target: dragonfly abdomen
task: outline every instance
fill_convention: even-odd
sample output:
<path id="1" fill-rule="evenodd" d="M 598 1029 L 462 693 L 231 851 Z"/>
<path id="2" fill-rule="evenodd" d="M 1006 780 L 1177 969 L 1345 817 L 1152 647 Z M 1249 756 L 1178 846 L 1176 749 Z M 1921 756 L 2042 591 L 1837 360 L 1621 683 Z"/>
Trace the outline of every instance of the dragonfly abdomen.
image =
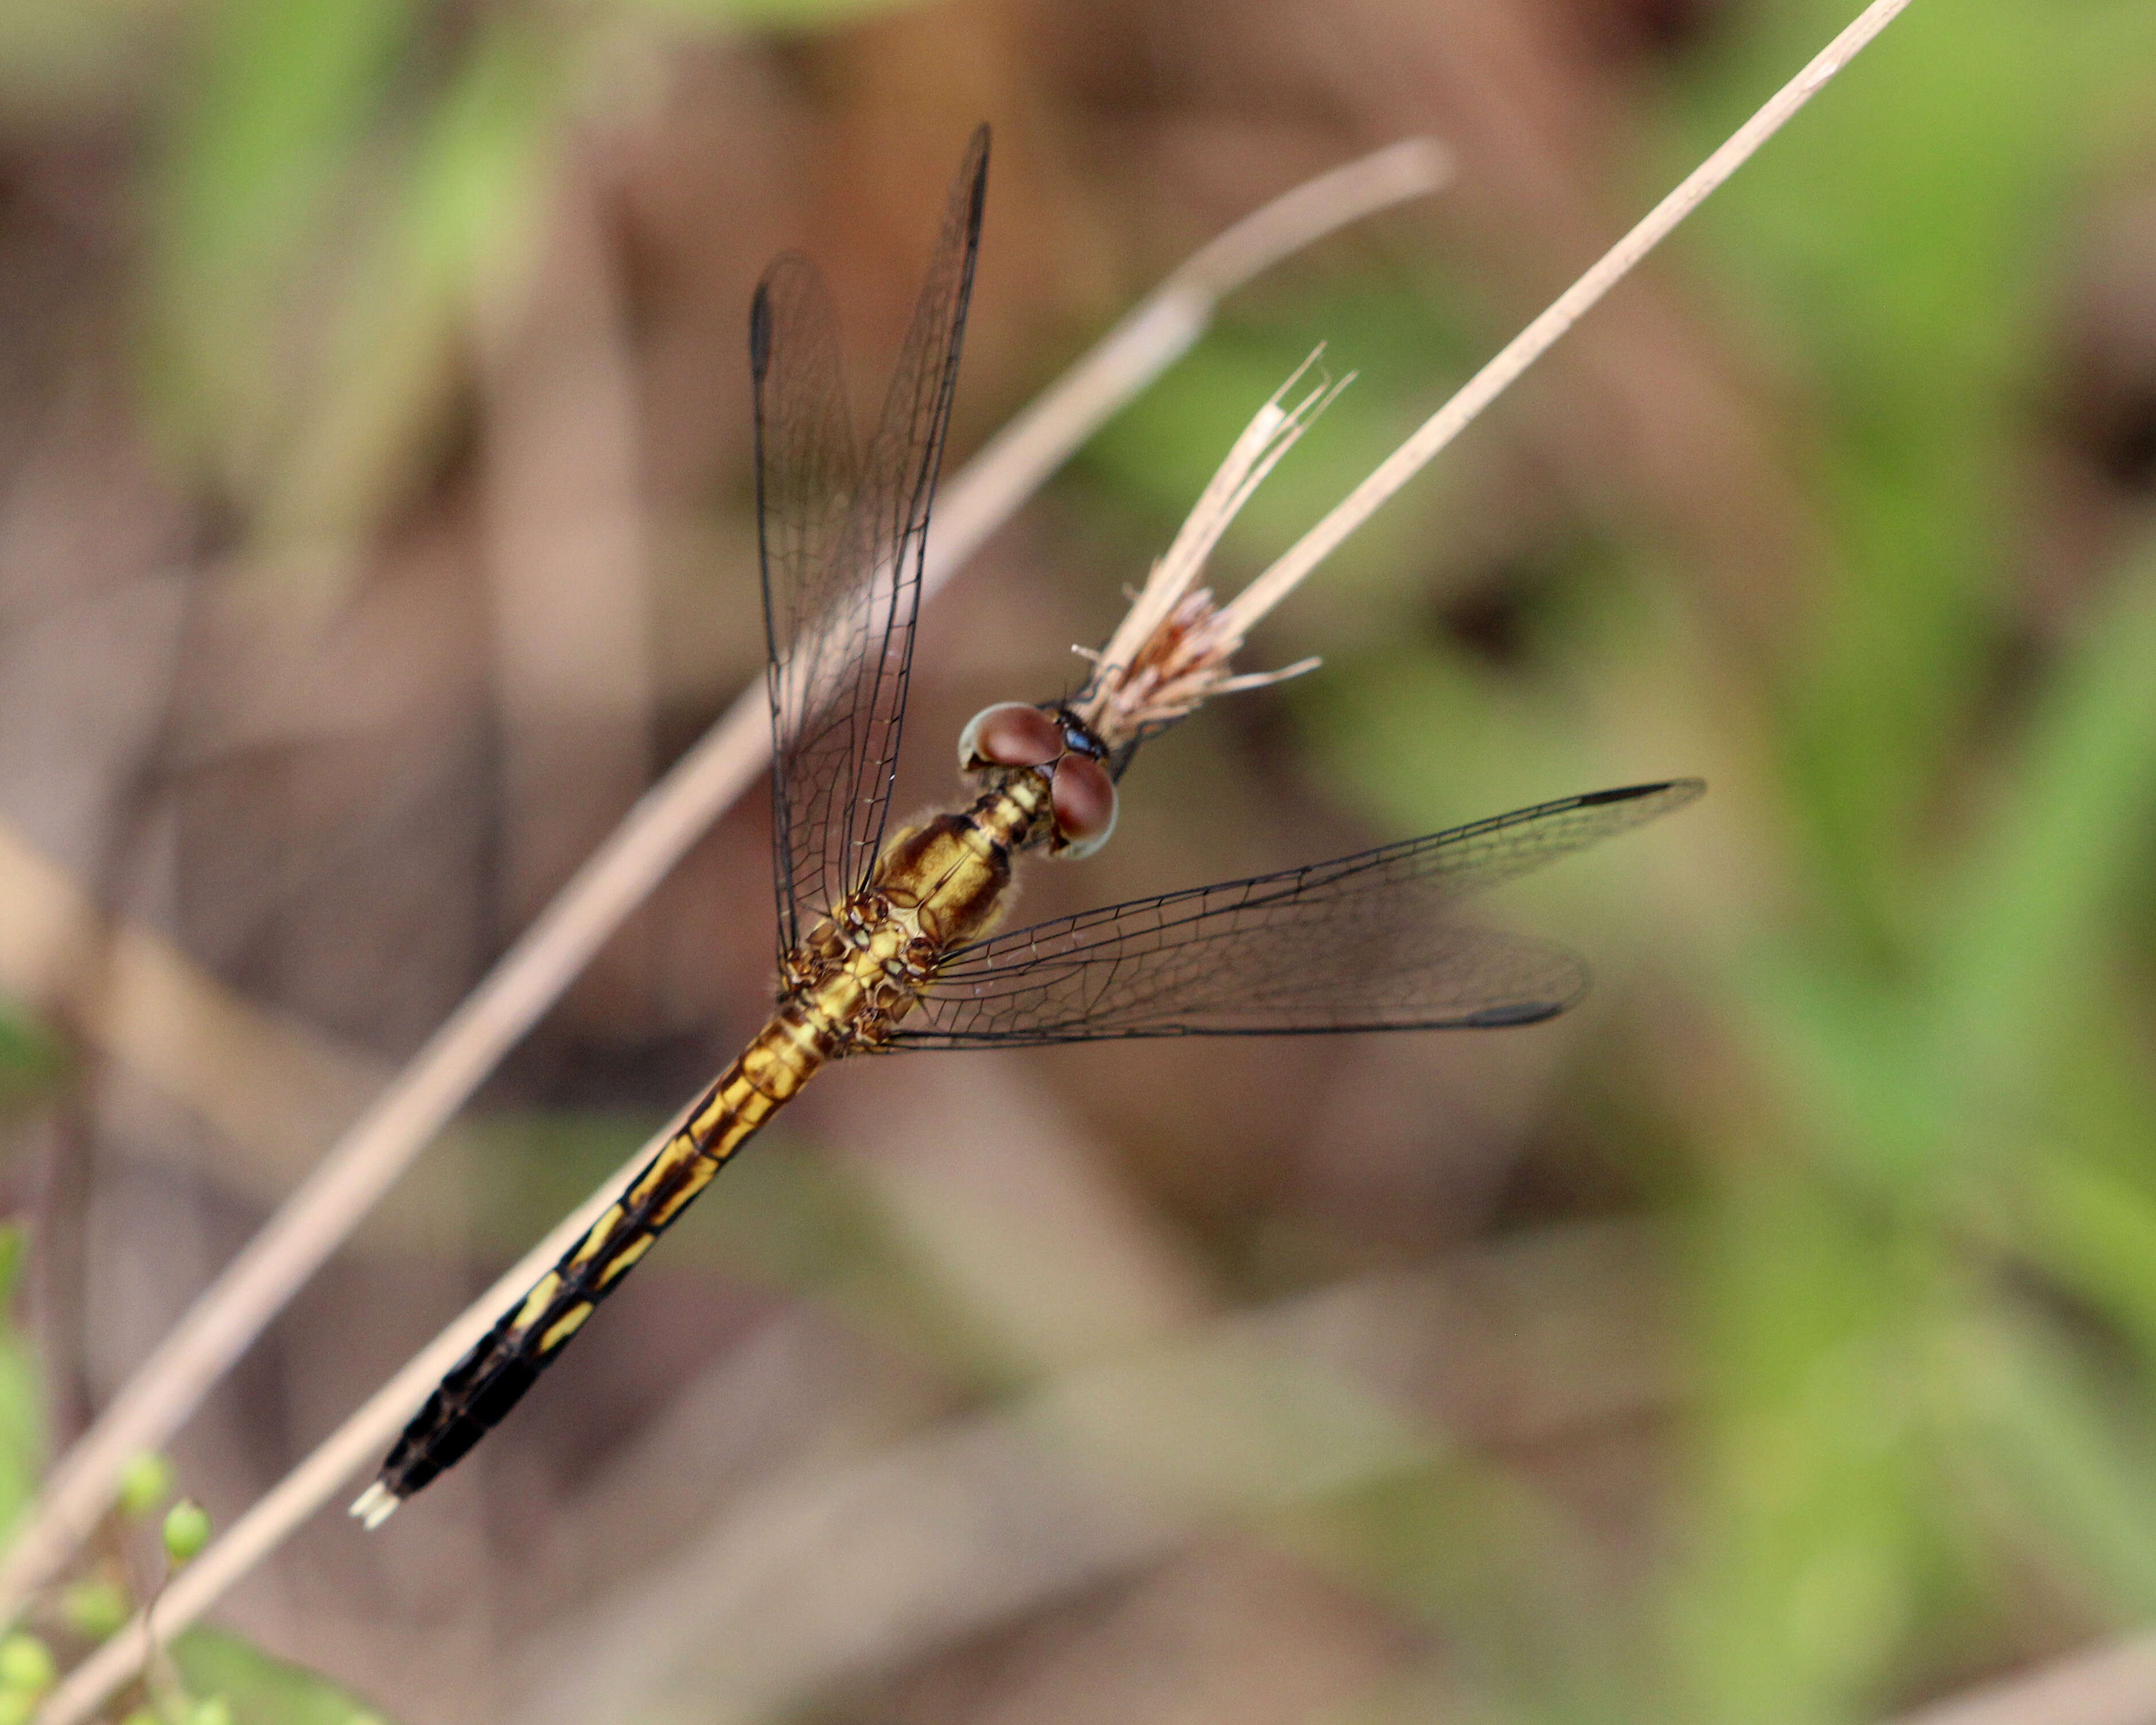
<path id="1" fill-rule="evenodd" d="M 713 1086 L 684 1124 L 640 1172 L 623 1194 L 444 1378 L 404 1430 L 353 1512 L 372 1527 L 454 1463 L 506 1414 L 634 1266 L 737 1150 L 829 1056 L 826 1039 L 797 1009 L 783 1009 Z"/>

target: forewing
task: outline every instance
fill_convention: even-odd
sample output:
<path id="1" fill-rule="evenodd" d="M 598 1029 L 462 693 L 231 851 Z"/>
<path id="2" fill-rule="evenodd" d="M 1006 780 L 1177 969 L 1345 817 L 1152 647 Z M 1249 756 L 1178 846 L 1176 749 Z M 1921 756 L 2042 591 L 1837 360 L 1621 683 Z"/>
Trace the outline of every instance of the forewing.
<path id="1" fill-rule="evenodd" d="M 814 748 L 803 752 L 805 723 L 828 706 L 849 660 L 865 658 L 869 644 L 817 626 L 844 594 L 844 579 L 859 575 L 844 553 L 859 477 L 859 458 L 844 386 L 837 323 L 828 288 L 813 262 L 788 254 L 768 268 L 752 305 L 751 341 L 757 443 L 758 517 L 774 750 L 773 832 L 782 952 L 797 938 L 798 861 L 816 837 L 815 827 L 802 832 L 796 818 L 821 814 L 814 778 L 845 763 Z"/>
<path id="2" fill-rule="evenodd" d="M 1702 787 L 1682 780 L 1563 799 L 1439 834 L 1270 875 L 1141 900 L 1012 932 L 955 952 L 893 1043 L 911 1048 L 1011 1045 L 1118 1038 L 1481 1027 L 1532 1023 L 1566 1009 L 1585 988 L 1584 968 L 1568 952 L 1520 937 L 1462 927 L 1443 920 L 1451 903 L 1693 800 Z"/>
<path id="3" fill-rule="evenodd" d="M 865 883 L 881 844 L 901 731 L 927 528 L 948 419 L 978 247 L 985 187 L 988 132 L 977 131 L 951 194 L 937 245 L 873 440 L 855 462 L 829 295 L 812 264 L 791 255 L 773 265 L 759 288 L 752 319 L 752 357 L 756 390 L 760 519 L 774 744 L 774 847 L 782 952 L 795 943 L 803 924 Z"/>

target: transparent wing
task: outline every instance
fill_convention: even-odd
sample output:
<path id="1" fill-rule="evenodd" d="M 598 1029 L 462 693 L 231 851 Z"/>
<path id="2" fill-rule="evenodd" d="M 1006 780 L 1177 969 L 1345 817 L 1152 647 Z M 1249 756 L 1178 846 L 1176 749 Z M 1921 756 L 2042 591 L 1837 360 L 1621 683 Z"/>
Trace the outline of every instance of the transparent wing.
<path id="1" fill-rule="evenodd" d="M 802 756 L 804 717 L 828 706 L 851 647 L 856 681 L 870 656 L 870 643 L 819 638 L 816 624 L 832 605 L 828 589 L 844 564 L 851 506 L 859 488 L 859 458 L 843 383 L 836 320 L 828 289 L 814 264 L 796 254 L 775 261 L 760 283 L 752 311 L 751 337 L 757 442 L 759 524 L 767 651 L 767 685 L 773 726 L 773 860 L 782 951 L 796 939 L 797 855 L 816 859 L 825 808 L 814 781 L 823 772 L 844 773 L 844 759 L 824 763 L 812 744 Z M 841 715 L 831 741 L 844 742 Z"/>
<path id="2" fill-rule="evenodd" d="M 794 254 L 779 259 L 760 284 L 752 311 L 751 339 L 757 445 L 759 516 L 774 744 L 773 832 L 781 952 L 829 906 L 864 884 L 881 845 L 902 725 L 927 527 L 946 433 L 978 249 L 985 189 L 988 132 L 976 131 L 951 194 L 940 238 L 876 430 L 864 457 L 855 457 L 829 294 L 813 264 Z"/>
<path id="3" fill-rule="evenodd" d="M 1106 1039 L 1504 1026 L 1536 1022 L 1566 1009 L 1585 988 L 1584 968 L 1569 953 L 1524 938 L 1460 927 L 1440 920 L 1449 904 L 1694 800 L 1703 786 L 1688 780 L 1600 792 L 1536 806 L 1440 834 L 1274 875 L 1132 901 L 1001 935 L 955 952 L 891 1045 L 919 1049 L 1023 1045 Z"/>

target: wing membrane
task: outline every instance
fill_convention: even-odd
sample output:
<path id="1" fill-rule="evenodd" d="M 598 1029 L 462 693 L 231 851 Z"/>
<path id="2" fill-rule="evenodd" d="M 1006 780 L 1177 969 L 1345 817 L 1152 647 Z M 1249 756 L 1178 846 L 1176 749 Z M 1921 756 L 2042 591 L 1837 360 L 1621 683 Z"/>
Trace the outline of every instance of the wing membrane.
<path id="1" fill-rule="evenodd" d="M 752 357 L 756 399 L 759 518 L 774 742 L 773 840 L 782 952 L 829 906 L 863 884 L 880 847 L 902 727 L 927 527 L 946 434 L 978 248 L 985 188 L 987 128 L 976 132 L 951 194 L 934 256 L 875 434 L 864 456 L 855 456 L 829 295 L 814 266 L 797 254 L 780 259 L 760 284 L 752 316 Z"/>
<path id="2" fill-rule="evenodd" d="M 1481 1027 L 1532 1023 L 1565 1010 L 1585 988 L 1584 968 L 1569 953 L 1527 939 L 1447 924 L 1440 913 L 1452 903 L 1693 800 L 1702 787 L 1690 780 L 1589 793 L 1300 869 L 1130 902 L 1003 934 L 954 952 L 892 1044 L 904 1048 L 1006 1046 L 1122 1038 Z"/>

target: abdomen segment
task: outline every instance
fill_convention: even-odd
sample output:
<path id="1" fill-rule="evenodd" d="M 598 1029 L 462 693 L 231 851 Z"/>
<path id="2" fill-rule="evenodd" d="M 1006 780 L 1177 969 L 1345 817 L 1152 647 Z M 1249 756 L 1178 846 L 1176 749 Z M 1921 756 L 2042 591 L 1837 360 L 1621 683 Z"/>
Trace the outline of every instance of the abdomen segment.
<path id="1" fill-rule="evenodd" d="M 468 1452 L 516 1403 L 634 1266 L 739 1147 L 793 1091 L 820 1060 L 793 1024 L 775 1019 L 714 1086 L 687 1121 L 639 1173 L 624 1194 L 443 1379 L 398 1438 L 373 1485 L 352 1505 L 352 1512 L 372 1528 Z"/>

